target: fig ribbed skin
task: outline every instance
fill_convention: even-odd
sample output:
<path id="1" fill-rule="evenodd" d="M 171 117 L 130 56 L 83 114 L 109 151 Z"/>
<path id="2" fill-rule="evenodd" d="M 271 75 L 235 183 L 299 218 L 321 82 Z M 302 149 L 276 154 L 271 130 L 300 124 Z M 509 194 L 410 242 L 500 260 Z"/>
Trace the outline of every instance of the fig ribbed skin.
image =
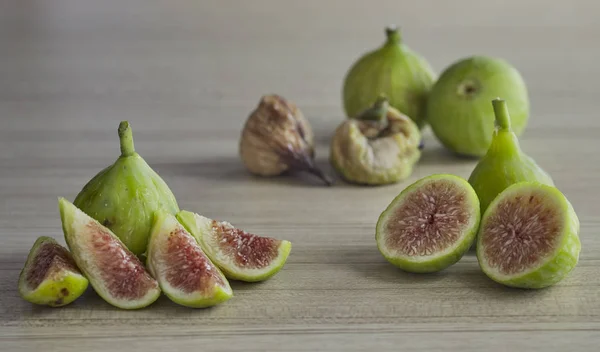
<path id="1" fill-rule="evenodd" d="M 396 28 L 388 28 L 386 31 L 387 39 L 385 43 L 377 49 L 367 52 L 352 64 L 345 77 L 342 91 L 344 107 L 347 116 L 352 118 L 370 106 L 380 94 L 385 94 L 390 100 L 390 105 L 407 115 L 421 128 L 425 126 L 425 107 L 427 98 L 437 76 L 434 71 L 424 57 L 412 50 L 402 42 L 400 30 Z"/>
<path id="2" fill-rule="evenodd" d="M 119 135 L 121 142 L 121 156 L 110 166 L 101 171 L 88 182 L 76 197 L 73 203 L 77 207 L 109 229 L 125 244 L 128 249 L 139 257 L 145 252 L 149 235 L 153 224 L 153 213 L 160 208 L 174 215 L 179 211 L 177 202 L 172 192 L 164 181 L 145 161 L 134 149 L 131 128 L 125 120 L 119 127 Z"/>

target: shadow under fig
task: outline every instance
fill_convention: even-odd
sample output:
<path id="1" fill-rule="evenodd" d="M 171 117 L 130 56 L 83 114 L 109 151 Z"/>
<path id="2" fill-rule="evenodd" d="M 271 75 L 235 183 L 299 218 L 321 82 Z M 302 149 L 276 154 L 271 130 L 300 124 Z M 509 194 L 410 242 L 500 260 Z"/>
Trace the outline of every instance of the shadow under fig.
<path id="1" fill-rule="evenodd" d="M 474 157 L 464 156 L 454 153 L 441 145 L 437 144 L 433 145 L 428 144 L 426 140 L 423 150 L 421 152 L 421 157 L 417 165 L 421 164 L 424 165 L 445 165 L 468 164 L 475 164 L 479 159 L 478 157 Z"/>
<path id="2" fill-rule="evenodd" d="M 182 176 L 216 181 L 236 183 L 241 182 L 249 182 L 267 184 L 275 184 L 300 187 L 327 187 L 324 181 L 313 175 L 307 172 L 297 171 L 292 171 L 281 174 L 281 175 L 265 177 L 251 174 L 244 166 L 239 158 L 227 157 L 222 158 L 192 162 L 153 163 L 150 165 L 156 172 L 165 177 L 169 177 Z M 317 165 L 333 182 L 333 187 L 343 183 L 338 177 L 333 169 L 329 164 L 327 160 L 316 160 Z"/>

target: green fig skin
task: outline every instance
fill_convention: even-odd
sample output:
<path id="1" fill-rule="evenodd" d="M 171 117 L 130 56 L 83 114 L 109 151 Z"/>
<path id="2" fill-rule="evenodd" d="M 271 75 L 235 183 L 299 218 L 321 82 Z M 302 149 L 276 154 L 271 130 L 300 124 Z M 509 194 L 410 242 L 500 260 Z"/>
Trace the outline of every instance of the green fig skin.
<path id="1" fill-rule="evenodd" d="M 519 137 L 526 128 L 529 117 L 530 106 L 527 88 L 523 78 L 516 68 L 506 61 L 502 59 L 483 56 L 473 56 L 456 62 L 443 71 L 438 80 L 433 87 L 427 101 L 427 120 L 438 140 L 447 148 L 457 154 L 465 156 L 478 157 L 484 156 L 491 144 L 494 127 L 494 112 L 489 102 L 496 97 L 502 97 L 510 103 L 511 124 L 515 134 Z"/>
<path id="2" fill-rule="evenodd" d="M 492 143 L 486 154 L 478 163 L 472 172 L 468 180 L 471 185 L 475 190 L 480 200 L 481 212 L 483 214 L 491 202 L 503 191 L 511 185 L 519 182 L 534 181 L 553 187 L 554 183 L 550 175 L 545 171 L 530 157 L 521 150 L 517 136 L 512 130 L 506 101 L 501 99 L 493 99 L 492 104 L 495 114 L 497 127 L 493 133 Z"/>
<path id="3" fill-rule="evenodd" d="M 61 307 L 70 304 L 82 295 L 86 290 L 89 283 L 87 279 L 76 266 L 71 255 L 66 248 L 60 245 L 53 238 L 45 236 L 41 236 L 36 241 L 31 249 L 25 264 L 19 276 L 18 289 L 20 296 L 28 302 L 39 305 L 44 305 L 52 307 Z M 31 287 L 29 282 L 32 269 L 46 270 L 43 278 L 36 287 Z M 47 257 L 44 259 L 36 258 L 43 246 L 50 246 L 52 255 L 52 259 Z M 44 267 L 44 261 L 50 265 Z M 35 268 L 36 264 L 43 267 Z M 47 260 L 51 260 L 50 264 Z"/>
<path id="4" fill-rule="evenodd" d="M 114 164 L 102 170 L 87 183 L 76 197 L 73 203 L 77 207 L 109 229 L 124 243 L 129 250 L 138 256 L 143 255 L 147 247 L 147 243 L 153 224 L 153 214 L 160 209 L 174 215 L 180 210 L 174 195 L 164 181 L 145 161 L 134 149 L 131 127 L 127 121 L 122 121 L 119 127 L 119 136 L 121 143 L 121 155 Z"/>
<path id="5" fill-rule="evenodd" d="M 384 94 L 389 98 L 390 105 L 409 117 L 422 129 L 425 124 L 425 109 L 427 97 L 437 77 L 434 71 L 426 59 L 412 50 L 402 42 L 400 30 L 396 28 L 386 28 L 387 40 L 382 46 L 365 54 L 354 62 L 346 74 L 343 85 L 343 104 L 347 117 L 352 118 L 369 107 L 376 100 L 379 95 Z"/>
<path id="6" fill-rule="evenodd" d="M 478 262 L 482 270 L 489 278 L 498 283 L 509 287 L 525 289 L 542 289 L 557 284 L 569 275 L 578 264 L 581 249 L 580 232 L 580 221 L 571 203 L 557 188 L 535 182 L 520 182 L 510 186 L 499 195 L 490 205 L 482 217 L 476 245 Z M 498 268 L 490 265 L 486 253 L 485 240 L 487 235 L 485 231 L 488 221 L 498 213 L 498 205 L 505 200 L 521 195 L 527 196 L 533 192 L 537 192 L 544 195 L 558 210 L 559 221 L 562 225 L 559 238 L 551 253 L 547 255 L 532 267 L 520 272 L 509 275 L 499 272 Z"/>

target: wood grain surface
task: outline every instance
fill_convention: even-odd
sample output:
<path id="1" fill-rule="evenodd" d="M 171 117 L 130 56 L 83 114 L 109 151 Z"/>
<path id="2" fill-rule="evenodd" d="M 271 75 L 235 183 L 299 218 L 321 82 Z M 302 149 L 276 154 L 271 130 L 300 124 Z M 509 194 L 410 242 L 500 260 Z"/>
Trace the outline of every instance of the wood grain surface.
<path id="1" fill-rule="evenodd" d="M 453 1 L 152 1 L 10 0 L 0 2 L 0 287 L 0 351 L 366 351 L 598 351 L 600 343 L 600 217 L 598 213 L 600 158 L 598 103 L 600 7 L 596 1 L 457 0 Z M 569 277 L 554 287 L 534 292 L 502 288 L 483 275 L 472 252 L 446 271 L 429 275 L 411 275 L 395 269 L 382 258 L 374 243 L 374 226 L 379 214 L 399 191 L 416 179 L 439 171 L 467 177 L 476 161 L 453 158 L 426 130 L 426 150 L 411 179 L 393 186 L 366 188 L 339 183 L 328 189 L 310 177 L 253 178 L 244 171 L 237 154 L 238 138 L 244 121 L 264 93 L 278 93 L 296 102 L 316 130 L 318 163 L 331 173 L 327 160 L 329 137 L 343 118 L 340 89 L 345 71 L 360 54 L 381 44 L 385 24 L 401 24 L 407 44 L 427 57 L 438 73 L 456 59 L 476 53 L 505 57 L 522 72 L 531 93 L 532 115 L 521 146 L 551 174 L 574 206 L 581 221 L 582 250 L 579 265 Z M 291 240 L 294 248 L 286 266 L 277 276 L 261 284 L 232 283 L 236 297 L 214 309 L 194 310 L 178 306 L 163 297 L 147 310 L 121 311 L 102 301 L 91 289 L 72 305 L 57 310 L 34 306 L 20 299 L 16 290 L 17 279 L 31 245 L 38 236 L 49 235 L 64 243 L 57 206 L 57 196 L 73 199 L 86 181 L 118 157 L 117 125 L 122 119 L 131 121 L 137 150 L 171 187 L 182 208 L 229 221 L 252 232 Z"/>

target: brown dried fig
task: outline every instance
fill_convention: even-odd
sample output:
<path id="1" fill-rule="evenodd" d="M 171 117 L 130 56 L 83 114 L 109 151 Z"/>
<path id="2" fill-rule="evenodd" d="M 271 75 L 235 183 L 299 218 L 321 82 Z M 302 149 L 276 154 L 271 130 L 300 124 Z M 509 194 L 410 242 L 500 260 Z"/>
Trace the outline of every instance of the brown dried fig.
<path id="1" fill-rule="evenodd" d="M 242 161 L 245 166 L 251 173 L 262 176 L 276 176 L 288 171 L 303 171 L 308 172 L 322 179 L 327 185 L 331 185 L 331 180 L 316 165 L 314 161 L 314 135 L 308 121 L 295 104 L 277 95 L 266 95 L 261 98 L 258 106 L 250 115 L 244 126 L 239 147 Z"/>

